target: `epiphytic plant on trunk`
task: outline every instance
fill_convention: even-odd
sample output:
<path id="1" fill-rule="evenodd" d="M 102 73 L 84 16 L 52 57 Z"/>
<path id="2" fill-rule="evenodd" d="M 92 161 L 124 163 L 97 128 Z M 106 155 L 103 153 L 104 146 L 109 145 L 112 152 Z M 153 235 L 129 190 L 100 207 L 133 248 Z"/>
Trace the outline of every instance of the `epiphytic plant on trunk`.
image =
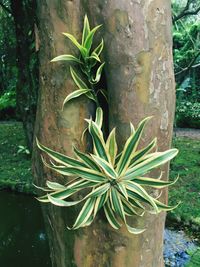
<path id="1" fill-rule="evenodd" d="M 148 176 L 149 171 L 164 164 L 177 155 L 178 149 L 170 149 L 163 152 L 159 152 L 155 149 L 157 142 L 156 138 L 144 148 L 137 150 L 145 125 L 151 117 L 147 117 L 139 123 L 137 130 L 130 122 L 130 135 L 121 151 L 118 150 L 116 139 L 115 127 L 106 139 L 102 130 L 103 122 L 103 111 L 99 106 L 96 111 L 96 116 L 95 120 L 87 119 L 89 133 L 92 139 L 93 149 L 93 153 L 83 153 L 74 146 L 75 159 L 55 151 L 43 145 L 37 139 L 37 144 L 40 150 L 44 152 L 53 160 L 48 163 L 42 158 L 44 164 L 56 172 L 64 176 L 75 177 L 68 180 L 64 180 L 63 184 L 50 181 L 46 181 L 47 188 L 37 187 L 47 193 L 38 198 L 39 201 L 52 204 L 63 207 L 67 207 L 84 203 L 74 224 L 70 229 L 76 229 L 82 227 L 89 226 L 94 220 L 100 209 L 103 209 L 106 217 L 112 228 L 119 229 L 123 222 L 130 233 L 137 234 L 142 233 L 145 229 L 130 226 L 127 222 L 127 216 L 143 216 L 146 211 L 155 214 L 163 211 L 167 211 L 174 208 L 161 203 L 158 199 L 160 195 L 156 198 L 151 196 L 146 189 L 146 187 L 161 189 L 175 183 L 177 179 L 174 181 L 165 181 L 161 180 L 162 174 L 156 179 Z M 87 17 L 85 17 L 82 42 L 81 46 L 71 34 L 64 34 L 80 49 L 80 57 L 75 57 L 71 55 L 64 55 L 56 57 L 53 61 L 64 60 L 73 61 L 79 64 L 82 72 L 86 74 L 89 84 L 97 83 L 100 80 L 102 68 L 104 63 L 97 69 L 96 80 L 91 77 L 91 68 L 88 73 L 88 66 L 93 67 L 94 63 L 90 64 L 91 60 L 100 61 L 98 52 L 103 49 L 103 40 L 100 45 L 101 49 L 95 50 L 90 54 L 94 32 L 98 29 L 99 25 L 91 31 L 89 25 Z M 71 76 L 80 89 L 67 96 L 64 103 L 83 94 L 92 99 L 99 105 L 97 97 L 97 92 L 93 89 L 84 88 L 86 84 L 82 81 L 75 71 L 71 67 Z"/>
<path id="2" fill-rule="evenodd" d="M 74 63 L 78 66 L 78 70 L 75 71 L 71 66 L 70 68 L 70 72 L 73 79 L 75 83 L 79 89 L 73 92 L 67 96 L 63 103 L 63 106 L 67 102 L 73 99 L 82 95 L 86 95 L 89 99 L 93 100 L 99 107 L 98 94 L 100 93 L 107 99 L 106 91 L 101 88 L 96 88 L 96 84 L 100 81 L 102 72 L 105 62 L 101 63 L 100 55 L 103 49 L 104 45 L 103 38 L 100 43 L 96 48 L 91 51 L 93 43 L 93 39 L 94 35 L 101 26 L 100 24 L 91 30 L 87 16 L 85 14 L 84 23 L 82 36 L 82 40 L 81 45 L 74 36 L 68 33 L 63 33 L 76 47 L 79 51 L 79 55 L 78 57 L 71 55 L 67 54 L 58 56 L 53 59 L 52 58 L 52 62 L 63 61 L 68 61 Z M 81 76 L 88 81 L 84 82 Z M 79 69 L 79 74 L 77 73 Z"/>

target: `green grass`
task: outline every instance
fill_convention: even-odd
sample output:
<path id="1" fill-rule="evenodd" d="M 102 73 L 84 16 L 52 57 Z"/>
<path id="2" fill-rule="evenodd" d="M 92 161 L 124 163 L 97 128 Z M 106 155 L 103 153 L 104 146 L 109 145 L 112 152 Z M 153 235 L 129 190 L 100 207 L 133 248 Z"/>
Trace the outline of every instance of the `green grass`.
<path id="1" fill-rule="evenodd" d="M 191 257 L 190 262 L 184 267 L 199 267 L 200 265 L 200 248 L 198 248 L 194 251 L 188 252 Z"/>
<path id="2" fill-rule="evenodd" d="M 182 203 L 176 209 L 169 213 L 168 217 L 174 219 L 179 222 L 189 226 L 191 230 L 197 230 L 200 226 L 200 141 L 187 138 L 174 138 L 173 142 L 173 146 L 179 149 L 179 153 L 175 159 L 171 163 L 171 167 L 170 178 L 175 178 L 179 174 L 180 178 L 176 184 L 169 188 L 169 204 L 175 204 L 181 201 Z"/>
<path id="3" fill-rule="evenodd" d="M 17 122 L 12 123 L 0 123 L 0 188 L 7 188 L 18 191 L 28 193 L 32 193 L 33 191 L 31 169 L 31 164 L 30 157 L 23 153 L 18 153 L 19 147 L 20 145 L 25 146 L 25 141 L 23 129 L 21 123 Z"/>

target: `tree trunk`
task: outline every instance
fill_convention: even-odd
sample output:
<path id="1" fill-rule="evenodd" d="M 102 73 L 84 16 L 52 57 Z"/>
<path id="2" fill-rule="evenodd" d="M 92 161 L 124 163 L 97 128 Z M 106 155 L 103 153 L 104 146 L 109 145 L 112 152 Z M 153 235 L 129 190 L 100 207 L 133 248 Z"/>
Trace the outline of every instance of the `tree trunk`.
<path id="1" fill-rule="evenodd" d="M 39 35 L 37 43 L 40 44 L 39 51 L 39 87 L 38 106 L 36 118 L 35 134 L 42 144 L 61 152 L 72 156 L 72 144 L 84 150 L 85 145 L 80 146 L 80 141 L 82 133 L 86 126 L 84 119 L 89 117 L 89 108 L 92 112 L 92 108 L 84 98 L 69 102 L 62 112 L 62 104 L 66 96 L 75 89 L 77 89 L 71 78 L 69 71 L 69 65 L 66 63 L 50 63 L 51 59 L 60 54 L 69 54 L 77 51 L 70 42 L 62 34 L 62 32 L 69 32 L 76 36 L 80 36 L 82 29 L 82 19 L 84 14 L 81 10 L 79 0 L 75 1 L 47 1 L 43 0 L 38 2 L 38 15 L 39 23 L 38 27 Z M 74 209 L 61 209 L 52 205 L 43 205 L 43 212 L 46 223 L 51 253 L 52 265 L 56 267 L 71 267 L 76 266 L 75 257 L 79 252 L 74 250 L 82 235 L 81 231 L 75 232 L 67 230 L 67 225 L 71 225 L 75 218 Z M 55 173 L 45 168 L 41 162 L 38 149 L 34 145 L 33 160 L 33 168 L 35 179 L 35 183 L 44 185 L 46 180 L 58 180 L 63 181 L 63 178 L 55 175 Z"/>
<path id="2" fill-rule="evenodd" d="M 159 150 L 164 150 L 170 146 L 172 130 L 175 97 L 171 50 L 172 46 L 170 28 L 171 23 L 170 2 L 165 0 L 137 1 L 116 0 L 108 1 L 96 0 L 80 1 L 42 1 L 39 6 L 40 60 L 40 91 L 35 132 L 41 142 L 51 148 L 70 155 L 72 144 L 80 144 L 80 138 L 84 125 L 84 119 L 89 116 L 88 103 L 82 99 L 73 101 L 65 107 L 64 113 L 60 111 L 64 97 L 73 90 L 73 85 L 68 73 L 68 68 L 66 64 L 50 64 L 49 60 L 59 54 L 71 52 L 71 48 L 59 32 L 69 32 L 77 36 L 82 31 L 81 24 L 85 10 L 89 14 L 89 18 L 96 24 L 103 23 L 105 47 L 106 73 L 109 97 L 109 127 L 117 126 L 118 139 L 122 145 L 129 132 L 129 122 L 132 121 L 136 125 L 144 116 L 155 115 L 148 127 L 143 139 L 143 145 L 156 135 L 158 138 Z M 147 216 L 143 219 L 133 218 L 134 225 L 146 226 L 147 230 L 144 234 L 137 236 L 128 234 L 125 228 L 119 231 L 113 230 L 106 222 L 103 216 L 99 216 L 91 226 L 79 231 L 68 231 L 65 226 L 71 224 L 75 211 L 74 209 L 60 209 L 48 204 L 44 209 L 44 213 L 49 236 L 51 255 L 53 266 L 58 267 L 158 267 L 163 266 L 162 248 L 163 244 L 163 233 L 165 214 Z M 61 179 L 41 165 L 37 149 L 35 149 L 33 160 L 34 171 L 37 183 L 43 185 L 46 179 L 52 180 Z M 168 168 L 165 166 L 165 179 L 168 175 Z M 167 195 L 163 193 L 162 200 L 167 201 Z"/>
<path id="3" fill-rule="evenodd" d="M 36 21 L 36 0 L 28 0 L 24 1 L 18 0 L 11 0 L 11 6 L 12 14 L 14 18 L 16 38 L 16 58 L 18 70 L 18 79 L 16 89 L 17 111 L 19 117 L 22 121 L 25 132 L 27 143 L 29 150 L 32 151 L 32 146 L 35 120 L 37 99 L 38 83 L 38 62 L 37 53 L 35 47 L 35 33 L 34 29 Z"/>
<path id="4" fill-rule="evenodd" d="M 158 136 L 158 147 L 160 151 L 168 149 L 171 144 L 173 125 L 175 101 L 174 78 L 172 52 L 171 21 L 171 6 L 170 1 L 161 0 L 143 1 L 129 1 L 123 0 L 108 1 L 108 4 L 103 4 L 102 0 L 96 1 L 89 0 L 89 12 L 95 24 L 103 23 L 104 29 L 106 72 L 109 100 L 109 123 L 110 130 L 116 126 L 118 138 L 122 146 L 130 131 L 129 121 L 131 121 L 136 126 L 140 120 L 147 116 L 154 116 L 147 128 L 143 140 L 143 145 L 152 140 L 154 136 Z M 147 228 L 143 234 L 138 236 L 128 235 L 122 232 L 120 238 L 127 241 L 118 244 L 119 248 L 110 266 L 139 267 L 159 267 L 163 266 L 163 232 L 165 220 L 165 213 L 159 215 L 155 216 L 146 216 L 141 219 L 133 218 L 132 221 Z M 164 179 L 168 179 L 168 165 L 163 168 L 164 174 Z M 165 191 L 160 199 L 164 202 L 167 203 L 167 192 Z M 152 172 L 154 176 L 159 176 L 160 170 Z"/>

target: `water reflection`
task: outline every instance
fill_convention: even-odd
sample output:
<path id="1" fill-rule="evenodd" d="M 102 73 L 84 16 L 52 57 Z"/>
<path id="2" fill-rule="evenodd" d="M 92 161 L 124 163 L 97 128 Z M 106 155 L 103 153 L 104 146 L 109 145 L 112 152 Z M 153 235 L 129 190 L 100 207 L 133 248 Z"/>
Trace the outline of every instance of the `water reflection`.
<path id="1" fill-rule="evenodd" d="M 28 196 L 20 194 L 11 193 L 11 192 L 0 191 L 0 212 L 1 216 L 0 221 L 0 267 L 14 267 L 12 266 L 20 267 L 51 267 L 49 256 L 49 252 L 46 235 L 44 230 L 44 226 L 42 218 L 41 210 L 39 204 L 32 196 Z"/>

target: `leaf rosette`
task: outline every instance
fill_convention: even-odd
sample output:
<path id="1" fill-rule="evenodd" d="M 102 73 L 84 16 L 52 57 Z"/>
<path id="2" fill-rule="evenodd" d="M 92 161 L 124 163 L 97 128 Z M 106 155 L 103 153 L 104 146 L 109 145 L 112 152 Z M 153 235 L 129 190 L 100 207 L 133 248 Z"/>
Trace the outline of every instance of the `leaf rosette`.
<path id="1" fill-rule="evenodd" d="M 125 143 L 123 150 L 119 152 L 116 137 L 116 133 L 115 128 L 111 131 L 106 141 L 102 132 L 103 112 L 101 108 L 97 108 L 95 122 L 91 119 L 87 120 L 89 133 L 91 135 L 93 146 L 93 153 L 83 153 L 74 147 L 74 153 L 77 158 L 72 158 L 51 149 L 43 145 L 37 140 L 37 144 L 40 150 L 46 153 L 51 158 L 50 165 L 42 158 L 45 165 L 61 175 L 73 177 L 65 184 L 47 181 L 46 188 L 37 187 L 46 192 L 45 195 L 38 198 L 40 202 L 51 203 L 57 206 L 68 207 L 84 203 L 80 211 L 74 224 L 70 229 L 77 229 L 81 227 L 89 226 L 94 220 L 100 209 L 102 208 L 110 225 L 115 229 L 119 229 L 123 222 L 126 226 L 129 233 L 138 234 L 142 233 L 145 229 L 138 229 L 127 224 L 127 216 L 143 216 L 145 212 L 156 214 L 162 211 L 168 211 L 176 208 L 164 204 L 147 192 L 148 187 L 159 189 L 169 186 L 175 183 L 178 178 L 174 181 L 168 181 L 162 180 L 162 174 L 157 178 L 149 177 L 149 172 L 154 169 L 166 163 L 176 156 L 179 150 L 175 149 L 171 149 L 161 152 L 154 151 L 158 141 L 156 138 L 145 147 L 138 150 L 138 145 L 140 141 L 144 128 L 150 117 L 148 117 L 141 121 L 136 130 L 130 123 L 131 132 L 129 137 Z M 80 200 L 80 192 L 83 196 Z"/>

